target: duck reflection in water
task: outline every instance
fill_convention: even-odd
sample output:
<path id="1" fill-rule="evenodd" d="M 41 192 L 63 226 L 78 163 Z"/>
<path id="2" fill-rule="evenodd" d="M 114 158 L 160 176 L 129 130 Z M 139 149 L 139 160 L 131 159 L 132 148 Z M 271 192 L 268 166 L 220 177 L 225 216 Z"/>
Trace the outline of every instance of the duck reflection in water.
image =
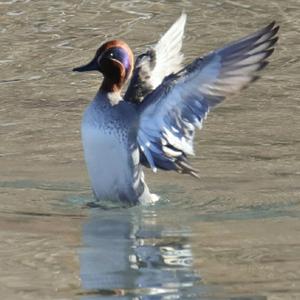
<path id="1" fill-rule="evenodd" d="M 106 212 L 95 210 L 83 228 L 83 246 L 80 252 L 80 274 L 83 290 L 81 294 L 81 300 L 94 299 L 112 299 L 111 297 L 117 296 L 121 299 L 181 299 L 182 294 L 190 292 L 190 288 L 199 290 L 200 278 L 192 268 L 192 253 L 189 241 L 190 230 L 169 228 L 157 224 L 155 211 L 149 209 L 138 212 L 124 209 L 113 212 L 111 210 Z"/>

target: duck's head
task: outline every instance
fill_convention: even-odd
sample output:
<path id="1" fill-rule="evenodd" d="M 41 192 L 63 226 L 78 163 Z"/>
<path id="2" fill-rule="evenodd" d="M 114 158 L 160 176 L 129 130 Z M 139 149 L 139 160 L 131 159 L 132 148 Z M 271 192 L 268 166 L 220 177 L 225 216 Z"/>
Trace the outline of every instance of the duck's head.
<path id="1" fill-rule="evenodd" d="M 81 72 L 92 71 L 98 71 L 103 74 L 104 78 L 101 89 L 106 92 L 119 92 L 124 84 L 131 75 L 133 69 L 134 63 L 134 57 L 132 52 L 129 46 L 124 42 L 120 40 L 112 40 L 104 44 L 97 50 L 94 58 L 87 64 L 80 67 L 74 68 L 73 71 Z"/>

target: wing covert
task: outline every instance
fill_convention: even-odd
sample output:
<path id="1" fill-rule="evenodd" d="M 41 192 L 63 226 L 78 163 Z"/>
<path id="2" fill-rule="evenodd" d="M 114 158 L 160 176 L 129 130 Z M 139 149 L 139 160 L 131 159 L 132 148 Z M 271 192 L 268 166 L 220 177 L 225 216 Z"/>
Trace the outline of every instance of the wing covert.
<path id="1" fill-rule="evenodd" d="M 130 83 L 126 92 L 124 98 L 127 101 L 138 103 L 142 102 L 145 96 L 157 87 L 163 80 L 167 76 L 178 71 L 182 68 L 183 55 L 181 52 L 183 36 L 184 36 L 184 29 L 186 21 L 186 15 L 182 14 L 179 18 L 161 38 L 157 44 L 144 53 L 138 56 L 135 63 L 135 68 Z"/>

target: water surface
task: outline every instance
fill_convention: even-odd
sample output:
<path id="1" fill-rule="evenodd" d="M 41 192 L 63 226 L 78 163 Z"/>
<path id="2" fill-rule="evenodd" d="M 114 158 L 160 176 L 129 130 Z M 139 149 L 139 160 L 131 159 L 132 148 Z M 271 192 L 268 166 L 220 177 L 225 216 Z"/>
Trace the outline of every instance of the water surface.
<path id="1" fill-rule="evenodd" d="M 0 4 L 1 15 L 0 38 L 0 92 L 1 96 L 0 119 L 0 195 L 0 294 L 3 299 L 235 299 L 251 300 L 300 299 L 300 185 L 299 52 L 299 1 L 228 1 L 58 1 L 2 0 Z M 154 42 L 184 10 L 188 15 L 184 51 L 187 63 L 197 56 L 253 31 L 275 19 L 281 26 L 280 41 L 268 67 L 262 74 L 262 79 L 243 92 L 227 100 L 210 114 L 203 130 L 196 135 L 196 156 L 191 160 L 200 171 L 201 181 L 171 173 L 146 174 L 148 183 L 154 191 L 163 197 L 154 207 L 106 210 L 87 208 L 85 204 L 92 199 L 82 155 L 79 129 L 82 112 L 97 90 L 99 83 L 98 74 L 72 74 L 71 69 L 87 61 L 102 41 L 117 37 L 126 40 L 138 54 Z"/>

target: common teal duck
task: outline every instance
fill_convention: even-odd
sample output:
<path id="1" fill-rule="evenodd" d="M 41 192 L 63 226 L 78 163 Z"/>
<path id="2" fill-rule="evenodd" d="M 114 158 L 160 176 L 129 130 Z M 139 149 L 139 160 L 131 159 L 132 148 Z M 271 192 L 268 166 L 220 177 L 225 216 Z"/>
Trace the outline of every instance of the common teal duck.
<path id="1" fill-rule="evenodd" d="M 129 46 L 121 40 L 114 40 L 104 43 L 97 51 L 93 59 L 86 65 L 72 69 L 77 72 L 96 71 L 102 73 L 104 78 L 100 88 L 95 97 L 84 112 L 81 129 L 84 155 L 94 195 L 99 200 L 105 199 L 130 205 L 154 203 L 159 197 L 150 192 L 145 182 L 142 165 L 149 167 L 155 172 L 159 169 L 176 171 L 198 177 L 197 170 L 192 167 L 187 157 L 194 154 L 193 143 L 196 128 L 200 128 L 208 112 L 228 95 L 239 91 L 258 78 L 257 72 L 268 64 L 267 58 L 273 53 L 274 47 L 278 39 L 277 34 L 279 27 L 274 22 L 254 33 L 194 60 L 191 64 L 183 67 L 183 55 L 181 51 L 186 15 L 182 14 L 179 18 L 161 38 L 158 43 L 139 56 L 134 63 L 134 56 Z M 127 91 L 122 95 L 122 88 L 128 83 Z"/>

